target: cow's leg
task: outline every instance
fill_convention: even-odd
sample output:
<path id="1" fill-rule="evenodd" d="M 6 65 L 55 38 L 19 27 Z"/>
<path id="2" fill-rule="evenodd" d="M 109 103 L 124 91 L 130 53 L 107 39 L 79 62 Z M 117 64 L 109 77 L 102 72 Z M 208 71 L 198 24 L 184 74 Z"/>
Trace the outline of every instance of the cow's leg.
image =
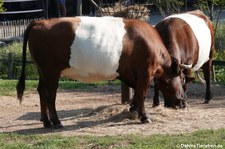
<path id="1" fill-rule="evenodd" d="M 203 103 L 209 103 L 212 98 L 211 96 L 210 83 L 210 73 L 212 64 L 212 60 L 209 60 L 209 61 L 205 63 L 202 67 L 204 76 L 206 83 L 206 91 L 205 102 Z"/>
<path id="2" fill-rule="evenodd" d="M 139 119 L 140 119 L 142 123 L 147 123 L 151 122 L 149 118 L 147 116 L 145 111 L 144 102 L 147 95 L 148 84 L 149 80 L 147 77 L 143 77 L 143 76 L 139 78 L 138 78 L 135 88 L 134 97 L 134 101 L 137 103 L 138 107 L 138 113 Z"/>
<path id="3" fill-rule="evenodd" d="M 131 101 L 130 106 L 129 112 L 130 110 L 130 118 L 133 119 L 137 119 L 138 117 L 138 104 L 136 99 L 135 98 L 134 96 L 132 99 L 132 103 Z"/>
<path id="4" fill-rule="evenodd" d="M 46 86 L 43 85 L 43 81 L 40 76 L 39 82 L 38 89 L 37 89 L 39 93 L 40 98 L 40 102 L 41 108 L 40 106 L 41 110 L 41 120 L 43 123 L 44 127 L 49 128 L 52 126 L 50 120 L 49 122 L 48 114 L 47 101 L 46 103 L 45 91 L 44 87 Z"/>
<path id="5" fill-rule="evenodd" d="M 132 102 L 131 102 L 129 111 L 132 113 L 133 112 L 138 111 L 138 106 L 137 102 L 134 98 L 133 96 Z"/>
<path id="6" fill-rule="evenodd" d="M 159 106 L 160 105 L 159 96 L 159 91 L 157 81 L 157 79 L 154 79 L 154 94 L 153 103 L 153 107 Z"/>
<path id="7" fill-rule="evenodd" d="M 185 69 L 184 72 L 185 76 L 183 77 L 188 76 L 192 75 L 191 74 L 191 69 L 187 69 L 189 70 Z M 183 81 L 185 81 L 183 87 L 185 94 L 187 93 L 188 85 L 187 86 L 188 82 L 187 84 L 186 80 Z"/>
<path id="8" fill-rule="evenodd" d="M 61 74 L 56 71 L 54 73 L 53 71 L 51 72 L 42 73 L 45 74 L 42 78 L 43 78 L 41 82 L 43 84 L 41 84 L 43 89 L 42 93 L 44 98 L 41 100 L 43 108 L 43 116 L 45 119 L 45 106 L 47 105 L 48 112 L 48 116 L 50 121 L 52 124 L 54 128 L 61 128 L 63 127 L 60 121 L 59 120 L 56 109 L 55 104 L 56 98 L 56 94 L 58 86 L 58 83 L 60 75 Z M 43 121 L 43 123 L 45 127 L 48 126 L 48 123 L 45 123 L 48 121 Z"/>
<path id="9" fill-rule="evenodd" d="M 48 95 L 47 93 L 48 98 L 47 100 L 47 104 L 49 112 L 49 118 L 52 123 L 54 128 L 61 128 L 63 127 L 60 121 L 59 120 L 56 109 L 55 105 L 56 97 L 57 88 L 58 88 L 59 75 L 58 75 L 54 77 L 48 78 L 47 83 L 48 84 L 47 89 Z"/>
<path id="10" fill-rule="evenodd" d="M 185 80 L 183 87 L 185 94 L 185 96 L 187 96 L 188 84 L 193 80 L 195 79 L 190 77 L 192 76 L 191 75 L 192 71 L 191 69 L 185 69 L 184 72 L 185 76 L 184 80 L 185 78 L 184 82 Z M 189 78 L 190 79 L 187 78 L 188 76 Z M 186 76 L 187 76 L 187 77 L 186 78 Z"/>

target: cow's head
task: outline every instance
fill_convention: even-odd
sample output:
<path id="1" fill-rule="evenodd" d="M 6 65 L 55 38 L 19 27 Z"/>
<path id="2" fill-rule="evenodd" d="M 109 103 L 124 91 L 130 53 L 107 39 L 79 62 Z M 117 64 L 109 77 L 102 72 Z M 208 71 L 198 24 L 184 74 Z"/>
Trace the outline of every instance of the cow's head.
<path id="1" fill-rule="evenodd" d="M 162 92 L 164 99 L 166 108 L 167 107 L 180 108 L 184 108 L 188 105 L 187 104 L 185 100 L 186 96 L 185 91 L 185 84 L 193 80 L 193 79 L 189 77 L 184 75 L 183 71 L 186 69 L 191 69 L 191 65 L 180 64 L 178 60 L 176 58 L 172 57 L 171 58 L 171 65 L 170 63 L 169 67 L 165 67 L 162 71 L 161 77 L 158 78 L 157 81 L 156 85 L 158 85 L 158 89 Z"/>

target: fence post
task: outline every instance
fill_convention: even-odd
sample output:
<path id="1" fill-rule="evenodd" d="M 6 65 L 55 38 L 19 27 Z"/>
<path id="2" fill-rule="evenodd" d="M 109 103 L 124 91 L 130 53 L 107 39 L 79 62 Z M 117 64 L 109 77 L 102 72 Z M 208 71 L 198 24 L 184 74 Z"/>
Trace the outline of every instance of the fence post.
<path id="1" fill-rule="evenodd" d="M 48 0 L 46 0 L 45 5 L 45 11 L 46 19 L 50 18 L 49 17 L 48 10 Z M 43 8 L 44 8 L 44 7 L 43 6 Z"/>
<path id="2" fill-rule="evenodd" d="M 82 0 L 77 0 L 77 16 L 82 16 Z"/>
<path id="3" fill-rule="evenodd" d="M 216 66 L 212 65 L 212 71 L 211 69 L 212 73 L 212 77 L 214 82 L 216 82 L 215 67 Z"/>
<path id="4" fill-rule="evenodd" d="M 8 79 L 12 79 L 13 77 L 13 54 L 12 53 L 8 53 Z"/>

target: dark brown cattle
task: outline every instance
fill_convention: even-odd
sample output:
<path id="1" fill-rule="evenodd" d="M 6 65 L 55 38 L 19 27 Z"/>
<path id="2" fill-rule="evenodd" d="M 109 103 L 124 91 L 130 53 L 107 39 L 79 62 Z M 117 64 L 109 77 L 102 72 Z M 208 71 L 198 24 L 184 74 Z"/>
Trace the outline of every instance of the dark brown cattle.
<path id="1" fill-rule="evenodd" d="M 181 14 L 169 16 L 156 25 L 155 27 L 158 32 L 163 40 L 163 42 L 171 56 L 172 57 L 177 60 L 178 64 L 186 64 L 184 68 L 180 70 L 176 70 L 180 77 L 175 80 L 171 82 L 165 82 L 162 80 L 156 80 L 155 91 L 153 106 L 159 105 L 159 96 L 158 89 L 162 91 L 163 93 L 166 108 L 167 107 L 174 107 L 179 104 L 172 100 L 167 94 L 171 93 L 171 96 L 173 96 L 173 88 L 177 86 L 176 83 L 180 84 L 180 80 L 183 86 L 185 93 L 187 89 L 187 84 L 195 78 L 191 77 L 191 71 L 196 71 L 200 68 L 202 68 L 206 82 L 206 88 L 205 103 L 209 103 L 211 99 L 210 82 L 210 72 L 211 68 L 214 49 L 214 31 L 212 22 L 208 18 L 203 12 L 197 10 Z"/>
<path id="2" fill-rule="evenodd" d="M 162 42 L 160 37 L 155 29 L 148 24 L 138 20 L 132 20 L 110 17 L 94 18 L 96 17 L 80 17 L 76 18 L 63 18 L 47 20 L 35 21 L 30 24 L 26 30 L 24 35 L 23 52 L 23 62 L 21 75 L 17 87 L 17 92 L 18 98 L 21 102 L 25 86 L 25 67 L 27 42 L 29 42 L 29 48 L 31 56 L 37 67 L 40 76 L 38 90 L 40 96 L 41 112 L 41 119 L 45 127 L 49 127 L 60 128 L 62 125 L 58 118 L 55 106 L 56 93 L 60 76 L 65 76 L 77 80 L 85 82 L 91 82 L 103 80 L 111 80 L 117 78 L 119 79 L 135 90 L 133 103 L 137 108 L 131 107 L 131 110 L 138 110 L 139 117 L 142 123 L 150 122 L 145 112 L 144 104 L 144 100 L 146 96 L 149 84 L 155 76 L 165 80 L 178 76 L 171 68 L 174 67 L 169 54 Z M 174 100 L 180 101 L 184 96 L 182 86 L 175 91 Z"/>

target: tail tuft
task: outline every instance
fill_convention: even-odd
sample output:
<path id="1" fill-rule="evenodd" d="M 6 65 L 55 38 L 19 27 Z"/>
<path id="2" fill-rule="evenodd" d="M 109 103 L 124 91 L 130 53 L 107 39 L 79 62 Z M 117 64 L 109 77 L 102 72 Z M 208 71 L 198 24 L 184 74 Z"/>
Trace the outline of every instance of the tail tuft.
<path id="1" fill-rule="evenodd" d="M 21 105 L 23 99 L 24 98 L 22 98 L 24 93 L 25 87 L 25 77 L 22 75 L 19 80 L 16 87 L 17 91 L 17 98 L 19 101 Z"/>

